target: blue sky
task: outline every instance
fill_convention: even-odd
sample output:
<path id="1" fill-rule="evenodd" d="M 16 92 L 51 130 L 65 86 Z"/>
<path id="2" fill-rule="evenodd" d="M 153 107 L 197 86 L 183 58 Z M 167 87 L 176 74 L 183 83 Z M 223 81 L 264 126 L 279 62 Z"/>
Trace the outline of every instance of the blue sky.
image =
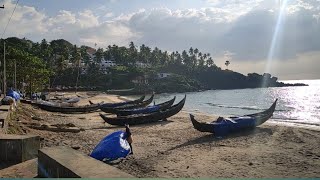
<path id="1" fill-rule="evenodd" d="M 131 40 L 138 46 L 145 44 L 153 48 L 157 47 L 169 51 L 181 51 L 195 46 L 204 53 L 210 53 L 217 65 L 223 67 L 226 59 L 231 61 L 229 68 L 245 74 L 253 71 L 260 73 L 269 72 L 277 76 L 281 79 L 311 79 L 320 78 L 320 73 L 318 69 L 320 65 L 320 0 L 151 0 L 93 0 L 89 1 L 81 0 L 21 0 L 8 27 L 5 37 L 15 36 L 21 38 L 25 37 L 34 41 L 40 41 L 44 38 L 49 41 L 61 38 L 65 39 L 74 44 L 93 46 L 97 43 L 99 47 L 105 48 L 109 45 L 115 44 L 127 46 Z M 14 8 L 16 0 L 0 0 L 0 4 L 4 4 L 6 8 L 0 10 L 0 24 L 6 24 Z M 272 56 L 269 56 L 273 37 L 277 26 L 279 30 L 274 45 Z M 280 6 L 287 2 L 283 9 L 283 22 L 279 23 L 277 21 L 280 11 Z M 0 32 L 4 30 L 4 26 L 0 26 Z M 270 69 L 266 70 L 267 65 Z"/>

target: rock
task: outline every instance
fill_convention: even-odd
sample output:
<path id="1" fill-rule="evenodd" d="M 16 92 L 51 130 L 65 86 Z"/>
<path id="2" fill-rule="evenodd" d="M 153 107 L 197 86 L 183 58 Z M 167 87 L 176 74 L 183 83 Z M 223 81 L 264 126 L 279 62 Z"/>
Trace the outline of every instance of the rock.
<path id="1" fill-rule="evenodd" d="M 30 117 L 34 120 L 38 120 L 39 121 L 44 119 L 39 117 L 35 116 Z"/>
<path id="2" fill-rule="evenodd" d="M 72 123 L 67 123 L 66 126 L 71 127 L 75 127 L 77 126 Z"/>
<path id="3" fill-rule="evenodd" d="M 49 127 L 48 125 L 44 124 L 43 123 L 40 127 L 45 129 Z"/>
<path id="4" fill-rule="evenodd" d="M 80 148 L 80 146 L 74 145 L 76 146 L 72 146 L 70 147 L 76 150 L 79 150 Z"/>
<path id="5" fill-rule="evenodd" d="M 252 166 L 253 164 L 254 163 L 250 162 L 249 165 Z"/>

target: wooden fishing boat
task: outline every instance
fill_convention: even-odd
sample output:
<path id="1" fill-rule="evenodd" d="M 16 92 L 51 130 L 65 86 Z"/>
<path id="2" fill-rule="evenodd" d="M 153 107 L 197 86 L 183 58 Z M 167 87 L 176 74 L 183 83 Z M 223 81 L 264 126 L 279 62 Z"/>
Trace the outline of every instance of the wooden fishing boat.
<path id="1" fill-rule="evenodd" d="M 100 115 L 104 120 L 107 124 L 122 126 L 126 124 L 133 125 L 144 124 L 149 123 L 166 120 L 168 118 L 178 113 L 183 107 L 185 103 L 186 97 L 186 95 L 178 104 L 174 105 L 167 109 L 147 114 L 138 114 L 126 116 L 114 117 L 109 117 L 105 115 L 101 114 Z"/>
<path id="2" fill-rule="evenodd" d="M 25 99 L 21 99 L 20 102 L 26 104 L 31 104 L 33 102 L 31 100 Z"/>
<path id="3" fill-rule="evenodd" d="M 129 104 L 135 104 L 140 103 L 144 100 L 145 96 L 144 96 L 140 97 L 141 98 L 135 100 L 122 102 L 116 103 L 105 103 L 101 105 L 101 107 L 106 108 L 112 108 L 122 106 Z"/>
<path id="4" fill-rule="evenodd" d="M 103 112 L 110 113 L 115 113 L 118 111 L 116 110 L 132 109 L 144 107 L 148 106 L 153 100 L 154 96 L 154 93 L 150 98 L 146 100 L 139 103 L 133 104 L 126 104 L 121 106 L 113 107 L 109 107 L 101 106 L 100 108 Z"/>
<path id="5" fill-rule="evenodd" d="M 171 107 L 174 102 L 176 97 L 175 97 L 170 100 L 156 105 L 144 107 L 145 108 L 128 109 L 117 109 L 115 110 L 115 114 L 117 114 L 117 116 L 126 116 L 136 114 L 147 114 L 152 113 L 158 111 L 164 110 L 170 107 Z"/>
<path id="6" fill-rule="evenodd" d="M 233 132 L 237 132 L 246 129 L 251 129 L 262 124 L 272 117 L 273 113 L 275 110 L 276 104 L 278 99 L 277 98 L 273 104 L 272 104 L 270 108 L 262 112 L 236 117 L 231 117 L 227 118 L 219 117 L 217 120 L 210 123 L 206 123 L 198 122 L 191 113 L 190 116 L 193 125 L 196 130 L 203 132 L 208 132 L 213 133 L 217 136 L 223 136 Z"/>
<path id="7" fill-rule="evenodd" d="M 70 113 L 85 113 L 92 112 L 98 110 L 103 102 L 102 103 L 86 105 L 82 106 L 72 107 L 66 106 L 62 106 L 59 104 L 52 104 L 51 102 L 47 103 L 41 103 L 37 102 L 39 103 L 35 103 L 33 104 L 40 108 L 47 111 L 53 112 Z"/>

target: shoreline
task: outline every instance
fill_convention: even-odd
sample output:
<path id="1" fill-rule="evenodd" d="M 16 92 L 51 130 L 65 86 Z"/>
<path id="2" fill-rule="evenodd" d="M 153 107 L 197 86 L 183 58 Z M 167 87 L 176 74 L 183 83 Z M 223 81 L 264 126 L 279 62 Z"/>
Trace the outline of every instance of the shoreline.
<path id="1" fill-rule="evenodd" d="M 183 177 L 189 178 L 204 177 L 244 178 L 287 177 L 317 177 L 320 173 L 320 159 L 320 150 L 319 146 L 320 132 L 301 128 L 285 126 L 269 123 L 264 124 L 251 131 L 235 134 L 219 139 L 208 133 L 203 133 L 194 129 L 189 118 L 189 111 L 183 110 L 174 116 L 167 119 L 169 121 L 135 126 L 131 126 L 134 141 L 133 146 L 134 154 L 112 165 L 122 170 L 137 177 L 160 177 L 164 178 Z M 41 146 L 66 146 L 79 148 L 80 151 L 86 154 L 90 153 L 103 137 L 117 130 L 124 130 L 124 127 L 112 126 L 104 123 L 97 112 L 86 114 L 70 114 L 52 113 L 35 108 L 30 105 L 21 104 L 17 113 L 20 122 L 51 124 L 64 124 L 71 123 L 86 130 L 78 133 L 71 133 L 65 132 L 61 133 L 32 129 L 20 124 L 22 129 L 28 134 L 34 134 L 42 136 Z M 95 102 L 117 102 L 121 101 L 121 96 L 100 93 L 90 97 L 83 93 L 82 97 L 89 97 L 80 100 L 79 104 L 87 104 L 89 99 Z M 216 116 L 200 112 L 193 112 L 199 121 L 208 121 Z M 38 117 L 36 120 L 30 116 Z"/>

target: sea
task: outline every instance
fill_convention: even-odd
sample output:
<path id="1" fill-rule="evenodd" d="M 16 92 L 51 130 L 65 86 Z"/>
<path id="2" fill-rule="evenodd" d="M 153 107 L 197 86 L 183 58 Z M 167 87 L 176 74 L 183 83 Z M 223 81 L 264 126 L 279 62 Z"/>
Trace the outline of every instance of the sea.
<path id="1" fill-rule="evenodd" d="M 278 102 L 273 117 L 269 122 L 278 123 L 283 123 L 288 125 L 309 126 L 320 129 L 320 80 L 292 80 L 288 81 L 281 81 L 287 83 L 304 83 L 310 86 L 282 87 L 258 88 L 227 90 L 210 90 L 199 92 L 160 94 L 155 96 L 155 104 L 169 100 L 174 96 L 176 96 L 176 103 L 183 98 L 185 94 L 187 95 L 186 104 L 185 102 L 184 110 L 191 112 L 197 112 L 221 116 L 239 116 L 259 112 L 269 108 L 274 101 L 278 98 Z"/>

